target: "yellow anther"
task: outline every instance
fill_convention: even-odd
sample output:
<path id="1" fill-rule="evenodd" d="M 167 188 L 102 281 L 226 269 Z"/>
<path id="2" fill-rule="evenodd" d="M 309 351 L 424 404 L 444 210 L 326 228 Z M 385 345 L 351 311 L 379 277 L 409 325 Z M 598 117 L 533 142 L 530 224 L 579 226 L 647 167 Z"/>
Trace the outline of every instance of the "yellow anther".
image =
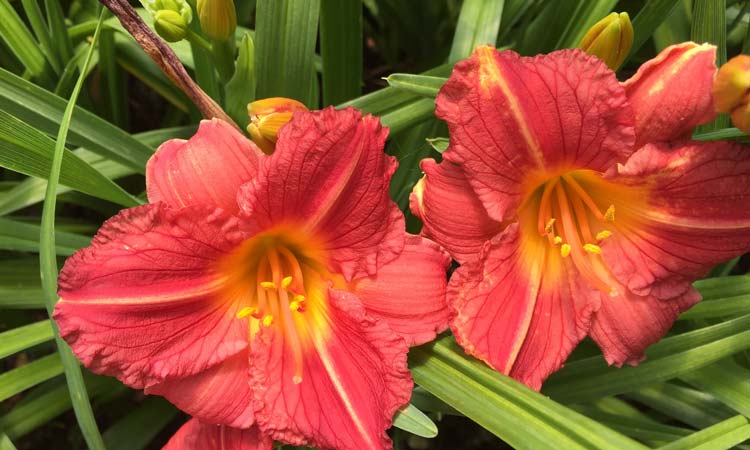
<path id="1" fill-rule="evenodd" d="M 291 284 L 293 280 L 292 276 L 288 276 L 283 278 L 281 284 L 283 289 L 287 289 Z"/>
<path id="2" fill-rule="evenodd" d="M 606 230 L 601 230 L 595 237 L 596 241 L 599 242 L 611 236 L 612 234 L 610 231 Z"/>
<path id="3" fill-rule="evenodd" d="M 299 311 L 299 310 L 301 307 L 301 305 L 299 301 L 293 300 L 289 305 L 289 309 L 292 311 Z"/>
<path id="4" fill-rule="evenodd" d="M 273 282 L 271 281 L 262 281 L 264 282 L 260 282 L 261 287 L 265 288 L 266 289 L 277 289 L 277 285 Z"/>
<path id="5" fill-rule="evenodd" d="M 588 243 L 583 246 L 584 250 L 589 253 L 594 254 L 601 254 L 601 248 L 597 245 Z"/>
<path id="6" fill-rule="evenodd" d="M 264 326 L 269 327 L 273 322 L 273 316 L 271 315 L 267 315 L 263 317 L 262 322 Z"/>
<path id="7" fill-rule="evenodd" d="M 550 218 L 545 227 L 545 232 L 549 234 L 550 233 L 552 232 L 555 221 L 555 219 L 554 218 Z"/>
<path id="8" fill-rule="evenodd" d="M 300 303 L 302 303 L 306 301 L 306 297 L 305 296 L 301 294 L 298 294 L 294 296 L 293 301 Z"/>
<path id="9" fill-rule="evenodd" d="M 606 211 L 604 215 L 605 220 L 610 222 L 614 222 L 615 218 L 615 207 L 614 205 L 610 205 Z"/>
<path id="10" fill-rule="evenodd" d="M 569 244 L 565 243 L 566 244 L 562 244 L 560 249 L 560 253 L 563 258 L 568 257 L 571 251 L 571 247 Z"/>
<path id="11" fill-rule="evenodd" d="M 240 319 L 244 318 L 254 313 L 256 309 L 249 307 L 244 307 L 237 313 L 236 317 Z"/>
<path id="12" fill-rule="evenodd" d="M 554 246 L 555 245 L 560 245 L 563 241 L 562 237 L 558 236 L 555 236 L 553 239 Z"/>

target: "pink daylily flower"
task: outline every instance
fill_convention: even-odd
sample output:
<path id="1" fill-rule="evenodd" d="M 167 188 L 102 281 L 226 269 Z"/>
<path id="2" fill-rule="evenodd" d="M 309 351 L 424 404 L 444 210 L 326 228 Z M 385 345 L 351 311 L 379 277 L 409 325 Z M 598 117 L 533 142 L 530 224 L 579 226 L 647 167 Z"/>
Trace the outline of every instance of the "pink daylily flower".
<path id="1" fill-rule="evenodd" d="M 670 47 L 642 66 L 633 77 L 621 84 L 601 61 L 578 50 L 565 50 L 529 58 L 480 46 L 470 58 L 458 64 L 437 98 L 437 115 L 448 123 L 451 144 L 440 164 L 428 159 L 421 164 L 425 174 L 412 193 L 412 210 L 424 223 L 423 233 L 445 247 L 460 264 L 449 284 L 448 300 L 456 315 L 451 326 L 460 345 L 488 364 L 538 390 L 549 375 L 560 368 L 572 350 L 587 334 L 594 339 L 611 365 L 636 364 L 644 357 L 644 349 L 662 337 L 680 313 L 701 299 L 691 283 L 716 265 L 750 249 L 750 151 L 732 142 L 691 142 L 691 129 L 714 118 L 711 91 L 716 68 L 714 46 L 686 43 Z"/>
<path id="2" fill-rule="evenodd" d="M 426 238 L 405 234 L 403 216 L 388 195 L 388 186 L 397 162 L 382 152 L 387 133 L 376 119 L 352 109 L 329 110 L 297 113 L 280 132 L 275 152 L 267 157 L 255 145 L 223 121 L 203 121 L 192 139 L 166 141 L 147 164 L 148 205 L 122 211 L 103 225 L 90 246 L 68 259 L 59 277 L 60 297 L 54 316 L 62 335 L 82 362 L 94 372 L 116 376 L 127 385 L 163 396 L 201 422 L 192 421 L 175 436 L 175 442 L 216 438 L 217 423 L 235 440 L 247 435 L 330 449 L 391 448 L 386 432 L 397 409 L 409 401 L 412 383 L 406 364 L 407 347 L 429 341 L 448 326 L 449 313 L 445 300 L 447 253 Z"/>

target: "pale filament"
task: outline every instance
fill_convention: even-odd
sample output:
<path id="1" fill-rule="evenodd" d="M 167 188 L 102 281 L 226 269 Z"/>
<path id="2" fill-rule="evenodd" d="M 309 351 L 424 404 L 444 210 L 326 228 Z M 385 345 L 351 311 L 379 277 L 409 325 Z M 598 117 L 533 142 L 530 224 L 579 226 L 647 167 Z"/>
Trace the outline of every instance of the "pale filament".
<path id="1" fill-rule="evenodd" d="M 294 364 L 294 374 L 292 380 L 296 385 L 302 381 L 303 371 L 303 344 L 294 314 L 304 313 L 306 299 L 303 272 L 302 268 L 295 254 L 283 245 L 264 247 L 264 254 L 258 261 L 255 281 L 254 296 L 250 300 L 250 305 L 243 308 L 238 312 L 237 317 L 243 319 L 250 316 L 264 327 L 279 327 L 285 341 L 291 352 Z M 250 322 L 247 327 L 251 330 L 254 328 Z"/>

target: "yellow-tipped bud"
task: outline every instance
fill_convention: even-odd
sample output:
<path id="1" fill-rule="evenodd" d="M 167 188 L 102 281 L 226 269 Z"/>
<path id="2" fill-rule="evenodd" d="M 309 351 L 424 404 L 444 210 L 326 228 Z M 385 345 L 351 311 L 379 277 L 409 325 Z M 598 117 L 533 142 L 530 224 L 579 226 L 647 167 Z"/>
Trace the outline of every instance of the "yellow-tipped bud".
<path id="1" fill-rule="evenodd" d="M 178 42 L 186 37 L 188 30 L 188 24 L 178 12 L 171 10 L 159 10 L 154 15 L 154 29 L 163 39 L 169 42 Z"/>
<path id="2" fill-rule="evenodd" d="M 603 60 L 610 69 L 617 70 L 625 60 L 633 45 L 634 33 L 631 22 L 627 13 L 623 12 L 618 14 L 613 12 L 592 26 L 586 34 L 579 45 L 579 48 L 590 54 Z"/>
<path id="3" fill-rule="evenodd" d="M 750 132 L 750 55 L 740 55 L 733 58 L 723 65 L 718 71 L 714 81 L 713 90 L 714 105 L 717 112 L 724 113 L 729 113 L 733 124 L 746 133 Z"/>
<path id="4" fill-rule="evenodd" d="M 251 121 L 247 128 L 252 140 L 267 154 L 273 153 L 275 146 L 279 129 L 292 119 L 294 112 L 301 111 L 307 111 L 305 105 L 295 100 L 281 97 L 275 97 L 255 101 L 248 104 L 247 110 Z"/>
<path id="5" fill-rule="evenodd" d="M 740 55 L 731 59 L 718 70 L 713 87 L 713 94 L 716 111 L 722 113 L 727 113 L 743 103 L 743 100 L 750 91 L 750 56 L 746 55 Z"/>
<path id="6" fill-rule="evenodd" d="M 209 38 L 219 41 L 225 41 L 233 37 L 237 25 L 236 12 L 233 0 L 198 0 L 197 5 L 197 11 L 202 30 Z"/>

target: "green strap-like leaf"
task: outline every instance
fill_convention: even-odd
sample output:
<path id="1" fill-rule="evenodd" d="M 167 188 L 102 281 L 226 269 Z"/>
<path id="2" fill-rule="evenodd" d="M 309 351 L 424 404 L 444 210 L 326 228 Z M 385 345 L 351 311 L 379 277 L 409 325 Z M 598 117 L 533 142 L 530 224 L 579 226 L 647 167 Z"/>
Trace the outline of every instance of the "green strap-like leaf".
<path id="1" fill-rule="evenodd" d="M 323 106 L 334 105 L 351 99 L 360 95 L 362 80 L 362 0 L 320 0 L 320 50 L 323 68 Z"/>
<path id="2" fill-rule="evenodd" d="M 158 433 L 176 417 L 179 411 L 174 406 L 164 399 L 159 397 L 149 397 L 140 405 L 118 421 L 103 433 L 103 437 L 108 450 L 141 450 L 147 446 Z"/>
<path id="3" fill-rule="evenodd" d="M 63 368 L 59 355 L 56 353 L 41 358 L 6 372 L 0 374 L 0 401 L 5 400 L 12 396 L 63 373 Z"/>
<path id="4" fill-rule="evenodd" d="M 395 73 L 388 76 L 386 80 L 390 86 L 418 95 L 434 99 L 437 95 L 440 89 L 447 80 L 446 78 L 421 75 Z"/>
<path id="5" fill-rule="evenodd" d="M 438 433 L 438 429 L 434 422 L 416 407 L 412 404 L 410 404 L 399 410 L 394 417 L 393 426 L 419 436 L 427 438 L 434 438 Z"/>
<path id="6" fill-rule="evenodd" d="M 51 167 L 55 144 L 53 140 L 36 129 L 4 111 L 0 111 L 0 166 L 28 175 L 46 179 Z M 101 198 L 112 201 L 124 206 L 137 206 L 140 202 L 129 194 L 119 186 L 87 164 L 74 154 L 66 151 L 63 155 L 62 168 L 60 182 L 79 191 Z"/>
<path id="7" fill-rule="evenodd" d="M 462 5 L 448 60 L 452 62 L 468 57 L 477 46 L 488 44 L 492 45 L 496 43 L 503 13 L 504 0 L 465 0 Z"/>
<path id="8" fill-rule="evenodd" d="M 644 3 L 644 5 L 638 13 L 633 19 L 632 23 L 634 31 L 634 40 L 630 55 L 631 56 L 637 52 L 652 36 L 657 27 L 662 24 L 682 0 L 651 0 Z"/>
<path id="9" fill-rule="evenodd" d="M 47 313 L 52 317 L 57 299 L 57 280 L 58 272 L 55 239 L 55 227 L 57 187 L 61 172 L 68 133 L 74 113 L 76 101 L 85 81 L 86 73 L 99 38 L 106 11 L 102 10 L 98 24 L 92 40 L 92 44 L 84 62 L 80 75 L 62 115 L 51 165 L 42 213 L 40 240 L 40 269 L 42 286 L 45 297 Z M 78 361 L 67 344 L 60 336 L 56 326 L 53 322 L 58 351 L 57 356 L 62 364 L 79 427 L 90 450 L 106 450 L 95 420 Z"/>
<path id="10" fill-rule="evenodd" d="M 139 173 L 145 173 L 145 165 L 153 151 L 122 130 L 82 108 L 76 107 L 70 127 L 70 140 L 79 146 L 83 146 L 96 153 L 119 162 L 130 167 Z M 55 135 L 63 116 L 67 101 L 5 70 L 0 67 L 0 109 L 12 115 L 33 127 L 45 133 Z"/>
<path id="11" fill-rule="evenodd" d="M 51 389 L 44 385 L 37 388 L 40 392 L 32 391 L 25 397 L 8 413 L 0 418 L 0 429 L 4 430 L 10 438 L 17 439 L 47 424 L 50 420 L 71 409 L 72 405 L 70 395 L 67 387 L 64 382 L 58 386 Z M 111 396 L 124 392 L 126 388 L 114 378 L 103 376 L 94 376 L 87 373 L 84 377 L 89 395 L 93 398 L 105 393 Z"/>
<path id="12" fill-rule="evenodd" d="M 482 363 L 466 355 L 464 351 L 456 345 L 453 337 L 446 336 L 431 344 L 412 349 L 410 353 L 410 367 L 416 383 L 505 441 L 516 449 L 538 449 L 551 447 L 569 449 L 591 449 L 616 448 L 620 450 L 645 449 L 642 445 L 532 390 L 518 382 L 491 369 Z"/>
<path id="13" fill-rule="evenodd" d="M 311 108 L 317 108 L 312 93 L 315 71 L 313 63 L 315 54 L 315 47 L 320 6 L 320 0 L 258 0 L 256 10 L 256 30 L 255 34 L 257 86 L 256 97 L 263 98 L 280 96 L 299 100 Z"/>
<path id="14" fill-rule="evenodd" d="M 34 252 L 39 252 L 39 237 L 41 229 L 38 225 L 31 224 L 5 218 L 0 218 L 0 249 L 15 251 Z M 88 246 L 91 238 L 77 234 L 58 231 L 56 233 L 56 251 L 58 255 L 69 256 L 79 249 Z"/>
<path id="15" fill-rule="evenodd" d="M 709 394 L 737 412 L 750 418 L 750 370 L 738 364 L 731 359 L 727 359 L 695 371 L 682 375 L 680 379 Z"/>
<path id="16" fill-rule="evenodd" d="M 741 416 L 736 416 L 731 418 L 659 448 L 658 450 L 727 450 L 741 443 L 750 438 L 750 424 L 748 418 Z"/>
<path id="17" fill-rule="evenodd" d="M 636 401 L 654 410 L 697 428 L 704 428 L 712 425 L 731 416 L 733 412 L 709 395 L 694 389 L 668 382 L 650 386 L 626 394 L 628 398 Z"/>
<path id="18" fill-rule="evenodd" d="M 54 334 L 49 320 L 46 320 L 23 326 L 0 333 L 0 359 L 24 350 L 33 346 L 50 340 L 54 338 Z"/>

